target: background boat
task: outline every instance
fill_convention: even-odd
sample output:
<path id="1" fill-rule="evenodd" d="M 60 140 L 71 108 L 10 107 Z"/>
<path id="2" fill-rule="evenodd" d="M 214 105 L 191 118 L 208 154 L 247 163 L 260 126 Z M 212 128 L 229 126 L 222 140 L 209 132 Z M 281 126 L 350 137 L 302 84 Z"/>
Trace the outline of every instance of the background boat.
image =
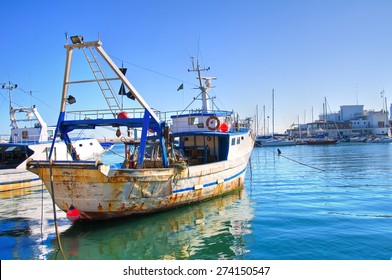
<path id="1" fill-rule="evenodd" d="M 10 112 L 9 110 L 11 125 L 10 138 L 6 141 L 0 142 L 0 198 L 17 195 L 21 195 L 30 193 L 36 189 L 42 187 L 42 183 L 38 176 L 26 170 L 26 162 L 32 159 L 40 160 L 47 159 L 49 154 L 56 127 L 48 126 L 39 113 L 37 107 L 13 107 L 12 100 L 12 92 L 17 86 L 9 86 Z M 79 134 L 78 137 L 71 138 L 74 144 L 74 151 L 80 159 L 89 160 L 95 160 L 105 153 L 109 147 L 105 149 L 95 138 L 81 138 Z M 54 142 L 54 158 L 61 160 L 70 160 L 71 156 L 69 148 L 61 141 Z"/>

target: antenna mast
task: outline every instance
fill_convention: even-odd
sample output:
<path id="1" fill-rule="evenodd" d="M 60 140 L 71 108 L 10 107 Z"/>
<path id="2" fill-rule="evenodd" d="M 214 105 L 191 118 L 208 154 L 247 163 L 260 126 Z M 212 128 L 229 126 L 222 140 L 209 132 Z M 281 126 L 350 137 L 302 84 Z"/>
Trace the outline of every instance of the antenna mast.
<path id="1" fill-rule="evenodd" d="M 207 112 L 211 111 L 210 107 L 207 101 L 209 99 L 211 99 L 208 94 L 208 91 L 212 88 L 211 81 L 216 79 L 216 77 L 202 77 L 201 75 L 201 71 L 209 71 L 211 67 L 201 69 L 199 64 L 197 60 L 196 67 L 195 69 L 194 58 L 195 57 L 191 57 L 192 63 L 192 69 L 188 69 L 188 72 L 197 72 L 197 78 L 199 81 L 199 87 L 201 91 L 202 95 L 202 109 L 203 113 L 207 113 Z M 202 80 L 204 80 L 204 86 Z"/>
<path id="2" fill-rule="evenodd" d="M 2 89 L 6 89 L 8 90 L 9 98 L 9 107 L 10 113 L 13 108 L 12 107 L 12 91 L 18 87 L 18 85 L 10 82 L 9 81 L 7 86 L 7 83 L 3 83 L 2 85 Z"/>

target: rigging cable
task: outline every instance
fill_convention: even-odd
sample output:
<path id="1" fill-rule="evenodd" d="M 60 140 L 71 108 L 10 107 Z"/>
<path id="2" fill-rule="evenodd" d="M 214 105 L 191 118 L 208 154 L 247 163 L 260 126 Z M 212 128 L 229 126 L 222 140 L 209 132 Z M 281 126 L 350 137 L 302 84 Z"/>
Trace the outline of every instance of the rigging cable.
<path id="1" fill-rule="evenodd" d="M 162 73 L 159 72 L 142 66 L 137 65 L 128 61 L 121 59 L 115 56 L 110 56 L 114 59 L 120 60 L 123 63 L 145 70 L 153 73 L 170 79 L 182 82 L 184 81 L 182 80 L 177 78 L 166 74 Z M 198 87 L 199 86 L 188 82 L 183 82 L 185 83 L 189 85 Z"/>
<path id="2" fill-rule="evenodd" d="M 150 69 L 146 67 L 141 66 L 128 61 L 121 59 L 118 57 L 112 55 L 111 57 L 120 61 L 125 64 L 130 65 L 137 68 L 145 70 L 150 72 L 167 78 L 170 79 L 178 81 L 184 84 L 185 84 L 198 88 L 200 86 L 190 82 L 184 82 L 184 80 L 168 75 L 154 70 Z"/>

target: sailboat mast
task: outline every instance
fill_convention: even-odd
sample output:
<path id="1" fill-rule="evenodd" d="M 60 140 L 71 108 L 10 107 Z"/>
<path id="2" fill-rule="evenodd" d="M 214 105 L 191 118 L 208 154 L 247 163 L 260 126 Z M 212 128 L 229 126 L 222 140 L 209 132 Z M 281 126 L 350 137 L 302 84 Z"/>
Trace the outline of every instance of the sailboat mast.
<path id="1" fill-rule="evenodd" d="M 387 135 L 389 135 L 389 123 L 388 118 L 389 120 L 388 116 L 387 103 L 387 97 L 385 97 L 385 123 L 386 121 L 385 126 L 387 129 Z"/>
<path id="2" fill-rule="evenodd" d="M 259 131 L 259 116 L 258 109 L 258 105 L 256 105 L 256 128 L 255 132 L 256 130 L 256 135 L 258 135 Z"/>
<path id="3" fill-rule="evenodd" d="M 389 127 L 389 123 L 388 110 L 387 99 L 385 96 L 385 118 L 387 130 L 387 135 L 389 136 L 391 135 L 391 131 Z"/>
<path id="4" fill-rule="evenodd" d="M 272 137 L 274 137 L 274 89 L 272 89 Z"/>
<path id="5" fill-rule="evenodd" d="M 327 100 L 325 96 L 324 98 L 324 121 L 325 119 L 324 127 L 324 131 L 326 131 L 327 127 L 327 116 L 328 118 L 327 113 L 328 115 L 327 110 Z"/>
<path id="6" fill-rule="evenodd" d="M 267 135 L 266 134 L 266 124 L 265 121 L 266 123 L 265 116 L 265 105 L 263 105 L 263 136 Z"/>

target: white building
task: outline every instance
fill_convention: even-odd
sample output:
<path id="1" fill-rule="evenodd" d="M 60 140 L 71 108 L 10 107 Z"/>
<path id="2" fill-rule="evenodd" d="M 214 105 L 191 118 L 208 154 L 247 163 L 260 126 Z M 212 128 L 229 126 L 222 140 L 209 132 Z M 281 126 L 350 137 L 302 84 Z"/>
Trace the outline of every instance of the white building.
<path id="1" fill-rule="evenodd" d="M 364 105 L 342 105 L 344 106 L 340 106 L 340 111 L 341 121 L 349 121 L 357 118 L 362 116 L 364 113 Z"/>
<path id="2" fill-rule="evenodd" d="M 316 131 L 320 132 L 323 128 L 324 133 L 330 136 L 337 137 L 338 135 L 343 136 L 372 135 L 386 135 L 390 134 L 389 130 L 391 126 L 389 123 L 388 115 L 388 111 L 382 110 L 378 111 L 370 110 L 364 110 L 364 105 L 342 105 L 339 112 L 319 115 L 319 121 L 306 124 L 308 134 L 314 135 Z M 298 127 L 288 130 L 289 134 L 294 137 L 298 134 Z M 301 125 L 301 129 L 303 132 L 303 125 Z M 391 105 L 391 112 L 392 110 L 392 103 Z"/>

